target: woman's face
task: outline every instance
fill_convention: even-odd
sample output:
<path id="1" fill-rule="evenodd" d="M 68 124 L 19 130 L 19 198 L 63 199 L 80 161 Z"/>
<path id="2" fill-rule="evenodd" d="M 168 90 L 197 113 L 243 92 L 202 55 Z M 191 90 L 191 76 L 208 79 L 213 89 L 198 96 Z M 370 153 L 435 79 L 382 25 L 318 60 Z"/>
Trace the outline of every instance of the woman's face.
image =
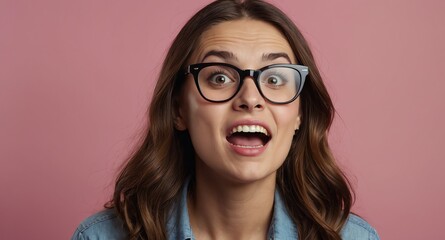
<path id="1" fill-rule="evenodd" d="M 179 109 L 176 123 L 179 130 L 188 130 L 196 153 L 196 161 L 197 173 L 204 174 L 209 177 L 216 177 L 240 183 L 245 183 L 268 178 L 275 178 L 277 169 L 282 165 L 289 151 L 293 136 L 300 123 L 299 99 L 288 104 L 280 105 L 270 103 L 261 96 L 252 78 L 246 78 L 242 88 L 234 98 L 227 102 L 221 103 L 214 103 L 206 101 L 200 94 L 193 80 L 193 76 L 189 74 L 183 87 L 179 101 Z M 297 63 L 289 44 L 279 31 L 271 25 L 262 21 L 247 19 L 232 21 L 227 21 L 214 26 L 202 34 L 198 48 L 193 54 L 189 62 L 191 64 L 197 63 L 216 62 L 229 63 L 241 69 L 258 69 L 271 64 L 282 64 Z M 267 130 L 267 137 L 262 133 L 247 133 L 246 131 L 263 131 Z M 242 130 L 234 135 L 233 129 Z"/>

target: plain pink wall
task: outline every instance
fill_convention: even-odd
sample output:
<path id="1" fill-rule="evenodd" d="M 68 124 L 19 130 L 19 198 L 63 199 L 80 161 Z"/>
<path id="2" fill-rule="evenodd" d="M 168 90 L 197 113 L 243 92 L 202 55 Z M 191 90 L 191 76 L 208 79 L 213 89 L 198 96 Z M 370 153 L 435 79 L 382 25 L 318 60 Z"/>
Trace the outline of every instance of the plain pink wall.
<path id="1" fill-rule="evenodd" d="M 89 0 L 70 1 L 48 0 L 0 0 L 0 239 L 67 239 L 81 220 L 98 210 L 111 194 L 114 176 L 130 150 L 143 124 L 146 108 L 160 64 L 174 36 L 189 17 L 208 1 L 138 0 L 131 1 Z M 352 180 L 357 192 L 357 201 L 354 210 L 366 218 L 378 231 L 383 239 L 443 239 L 443 223 L 445 195 L 444 177 L 445 163 L 444 138 L 445 132 L 445 79 L 443 71 L 445 64 L 445 2 L 440 0 L 316 1 L 275 0 L 294 20 L 309 40 L 339 113 L 331 135 L 331 142 L 337 157 Z"/>

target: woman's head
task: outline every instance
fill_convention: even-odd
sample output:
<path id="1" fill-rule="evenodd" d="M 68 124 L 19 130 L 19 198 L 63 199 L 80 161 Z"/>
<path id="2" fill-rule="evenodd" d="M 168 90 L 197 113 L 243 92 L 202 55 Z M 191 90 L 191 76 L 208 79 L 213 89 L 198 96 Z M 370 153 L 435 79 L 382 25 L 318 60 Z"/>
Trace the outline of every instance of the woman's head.
<path id="1" fill-rule="evenodd" d="M 175 121 L 179 130 L 187 130 L 195 148 L 196 172 L 197 180 L 204 177 L 206 182 L 217 181 L 222 179 L 245 183 L 268 178 L 274 184 L 276 170 L 281 166 L 288 153 L 294 134 L 300 123 L 299 99 L 294 100 L 298 87 L 302 82 L 298 66 L 294 66 L 296 60 L 289 44 L 282 34 L 274 26 L 262 21 L 245 18 L 220 23 L 211 27 L 202 34 L 197 47 L 191 55 L 189 63 L 202 63 L 208 65 L 191 65 L 198 72 L 184 76 L 178 100 L 178 108 Z M 240 69 L 262 69 L 262 71 L 255 72 L 248 70 L 250 77 L 240 77 Z M 281 100 L 281 104 L 266 99 Z"/>
<path id="2" fill-rule="evenodd" d="M 347 182 L 333 160 L 327 142 L 327 133 L 332 121 L 334 109 L 304 37 L 290 19 L 276 7 L 262 1 L 250 0 L 220 0 L 209 4 L 193 16 L 182 29 L 173 42 L 162 67 L 153 96 L 149 111 L 149 125 L 143 142 L 122 171 L 117 181 L 113 202 L 134 237 L 150 235 L 156 239 L 165 237 L 165 219 L 186 178 L 194 174 L 195 169 L 203 166 L 195 166 L 215 157 L 213 161 L 204 162 L 208 167 L 221 176 L 234 181 L 245 182 L 268 176 L 275 177 L 291 215 L 298 226 L 300 236 L 328 239 L 338 239 L 338 234 L 349 212 L 351 199 Z M 272 64 L 297 64 L 306 66 L 310 69 L 299 98 L 284 104 L 276 104 L 264 99 L 286 101 L 260 92 L 261 87 L 256 86 L 249 76 L 235 97 L 228 102 L 216 103 L 205 100 L 197 90 L 191 74 L 184 74 L 188 65 L 203 62 L 222 62 L 229 63 L 240 69 L 259 69 Z M 269 143 L 266 136 L 256 137 L 254 142 L 245 143 L 243 139 L 230 139 L 233 127 L 255 126 L 256 131 L 266 131 L 277 140 L 268 156 L 275 160 L 262 165 L 252 162 L 241 164 L 219 159 L 230 154 L 223 148 L 214 147 L 222 145 L 254 145 L 254 149 L 232 148 L 242 158 L 253 158 L 261 151 L 259 146 Z M 263 118 L 258 122 L 255 118 L 262 110 Z M 206 135 L 218 135 L 218 137 L 200 138 Z M 237 44 L 229 45 L 234 39 Z M 195 162 L 195 155 L 200 160 Z M 253 41 L 254 37 L 262 38 Z"/>

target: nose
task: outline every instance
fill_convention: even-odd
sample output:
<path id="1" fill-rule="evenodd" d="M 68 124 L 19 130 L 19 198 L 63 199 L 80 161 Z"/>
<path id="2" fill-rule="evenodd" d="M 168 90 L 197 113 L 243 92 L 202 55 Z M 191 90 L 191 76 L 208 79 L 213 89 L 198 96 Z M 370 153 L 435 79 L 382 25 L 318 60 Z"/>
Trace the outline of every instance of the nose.
<path id="1" fill-rule="evenodd" d="M 246 77 L 240 90 L 235 97 L 233 102 L 233 106 L 234 110 L 241 111 L 246 111 L 250 112 L 263 110 L 265 105 L 265 100 L 261 95 L 252 77 Z"/>

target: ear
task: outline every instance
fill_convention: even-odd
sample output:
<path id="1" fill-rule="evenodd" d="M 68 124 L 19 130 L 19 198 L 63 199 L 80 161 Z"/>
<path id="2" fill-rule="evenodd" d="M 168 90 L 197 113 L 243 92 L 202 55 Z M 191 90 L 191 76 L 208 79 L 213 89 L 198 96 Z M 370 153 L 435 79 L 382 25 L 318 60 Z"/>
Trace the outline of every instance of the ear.
<path id="1" fill-rule="evenodd" d="M 183 110 L 177 100 L 175 100 L 174 103 L 174 125 L 176 130 L 181 131 L 185 131 L 187 128 L 187 126 L 184 115 Z"/>
<path id="2" fill-rule="evenodd" d="M 175 117 L 174 123 L 175 127 L 176 130 L 181 131 L 185 131 L 187 129 L 186 125 L 184 121 L 181 117 Z"/>
<path id="3" fill-rule="evenodd" d="M 299 129 L 301 122 L 301 116 L 299 115 L 296 119 L 295 123 L 294 128 L 295 131 L 299 130 Z"/>

